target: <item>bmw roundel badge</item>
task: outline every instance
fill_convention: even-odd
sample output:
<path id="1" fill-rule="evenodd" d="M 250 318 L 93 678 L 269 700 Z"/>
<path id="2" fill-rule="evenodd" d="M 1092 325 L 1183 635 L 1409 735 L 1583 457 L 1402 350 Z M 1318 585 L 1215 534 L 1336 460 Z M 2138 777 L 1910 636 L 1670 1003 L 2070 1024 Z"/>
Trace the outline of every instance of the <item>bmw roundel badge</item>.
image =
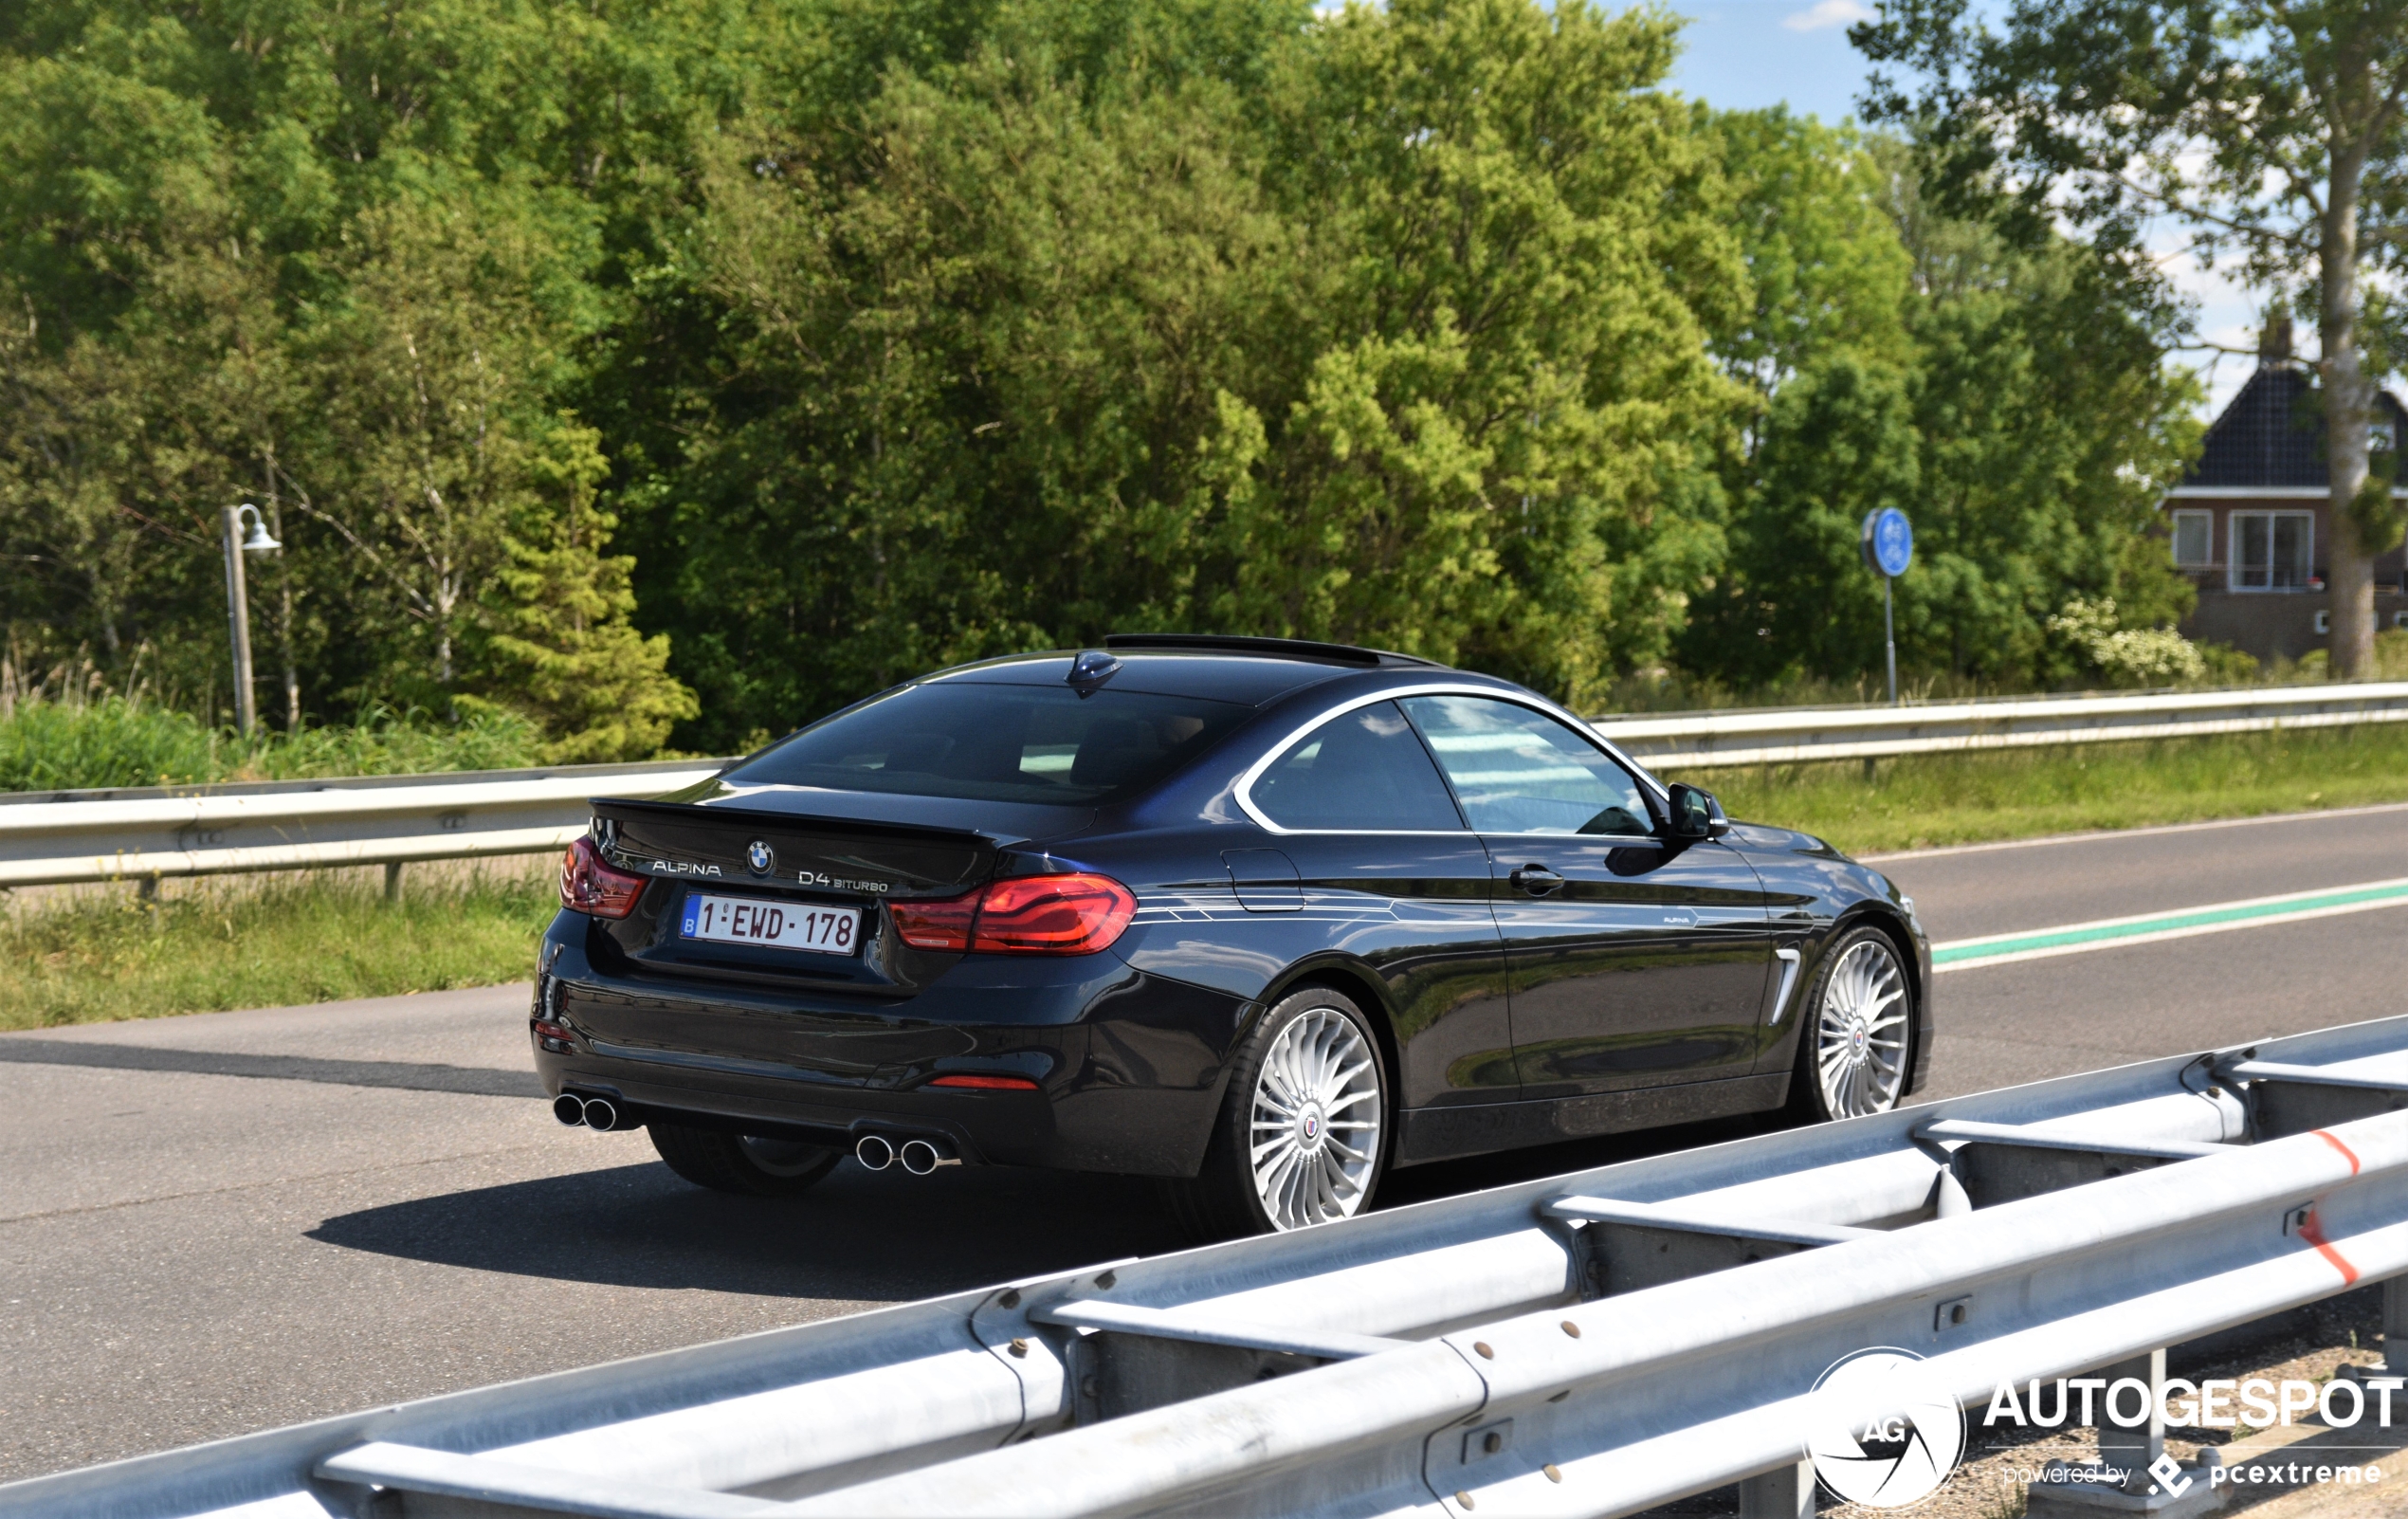
<path id="1" fill-rule="evenodd" d="M 765 841 L 754 840 L 749 844 L 746 856 L 749 869 L 757 875 L 769 875 L 775 869 L 775 855 L 771 848 Z"/>

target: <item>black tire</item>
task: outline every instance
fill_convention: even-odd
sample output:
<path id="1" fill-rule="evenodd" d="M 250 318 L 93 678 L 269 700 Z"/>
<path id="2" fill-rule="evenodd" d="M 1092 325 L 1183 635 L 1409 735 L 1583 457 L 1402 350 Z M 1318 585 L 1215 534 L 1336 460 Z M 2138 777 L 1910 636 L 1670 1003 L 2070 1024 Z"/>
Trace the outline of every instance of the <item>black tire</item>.
<path id="1" fill-rule="evenodd" d="M 1817 1123 L 1895 1108 L 1912 1071 L 1916 1019 L 1915 990 L 1906 961 L 1893 940 L 1878 927 L 1860 926 L 1845 933 L 1824 953 L 1813 978 L 1797 997 L 1797 1050 L 1787 1111 L 1798 1123 Z M 1839 1025 L 1841 1036 L 1832 1049 L 1870 1073 L 1857 1087 L 1826 1080 L 1819 1055 L 1824 1050 L 1826 1017 Z M 1860 1031 L 1852 1021 L 1852 1004 L 1870 997 L 1877 1004 Z M 1874 1042 L 1895 1033 L 1895 1049 L 1884 1049 Z"/>
<path id="2" fill-rule="evenodd" d="M 647 1126 L 655 1149 L 671 1170 L 685 1180 L 715 1191 L 752 1197 L 791 1197 L 804 1193 L 828 1175 L 843 1158 L 838 1147 L 653 1122 Z"/>
<path id="3" fill-rule="evenodd" d="M 1286 997 L 1260 1018 L 1233 1060 L 1213 1131 L 1198 1176 L 1164 1182 L 1165 1202 L 1177 1220 L 1197 1239 L 1213 1240 L 1267 1233 L 1359 1214 L 1369 1207 L 1394 1144 L 1389 1105 L 1392 1083 L 1373 1026 L 1352 999 L 1332 988 L 1306 987 Z M 1286 1139 L 1295 1162 L 1270 1189 L 1284 1205 L 1280 1217 L 1267 1204 L 1252 1159 L 1259 1099 L 1277 1105 L 1298 1076 L 1309 1071 L 1345 1080 L 1312 1084 L 1312 1090 L 1295 1105 Z M 1281 1064 L 1268 1085 L 1264 1070 L 1276 1054 Z M 1275 1152 L 1264 1163 L 1275 1166 L 1282 1157 Z"/>

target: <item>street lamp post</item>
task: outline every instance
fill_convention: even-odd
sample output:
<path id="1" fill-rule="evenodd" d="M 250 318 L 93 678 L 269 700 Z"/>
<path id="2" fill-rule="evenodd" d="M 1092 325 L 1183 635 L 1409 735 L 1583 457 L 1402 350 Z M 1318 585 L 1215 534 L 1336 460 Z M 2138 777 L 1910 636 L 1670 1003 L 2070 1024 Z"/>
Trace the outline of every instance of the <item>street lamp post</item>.
<path id="1" fill-rule="evenodd" d="M 258 509 L 247 503 L 222 509 L 223 539 L 234 671 L 234 688 L 237 726 L 243 737 L 249 738 L 255 723 L 252 662 L 248 628 L 244 554 L 272 552 L 283 546 L 268 535 Z M 246 513 L 249 519 L 247 534 L 243 529 L 243 519 Z"/>

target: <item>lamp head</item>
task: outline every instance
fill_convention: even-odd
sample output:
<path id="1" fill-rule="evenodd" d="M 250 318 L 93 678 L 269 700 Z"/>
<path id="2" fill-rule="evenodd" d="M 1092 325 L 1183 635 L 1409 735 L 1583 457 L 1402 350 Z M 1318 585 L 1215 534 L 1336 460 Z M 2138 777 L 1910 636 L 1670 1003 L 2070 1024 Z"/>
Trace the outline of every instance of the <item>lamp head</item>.
<path id="1" fill-rule="evenodd" d="M 247 553 L 264 553 L 279 550 L 283 545 L 266 532 L 262 516 L 255 507 L 246 503 L 237 509 L 240 514 L 248 518 L 249 523 L 248 529 L 240 546 L 242 551 Z"/>

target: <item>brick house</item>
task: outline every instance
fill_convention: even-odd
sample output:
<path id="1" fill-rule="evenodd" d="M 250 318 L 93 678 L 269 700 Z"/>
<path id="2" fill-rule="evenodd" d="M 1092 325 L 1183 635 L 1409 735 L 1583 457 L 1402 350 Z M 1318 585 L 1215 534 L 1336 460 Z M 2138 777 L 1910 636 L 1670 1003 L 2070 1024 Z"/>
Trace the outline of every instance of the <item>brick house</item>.
<path id="1" fill-rule="evenodd" d="M 2173 559 L 2198 589 L 2198 606 L 2180 630 L 2188 637 L 2228 644 L 2263 660 L 2298 657 L 2329 645 L 2329 596 L 2325 593 L 2330 512 L 2323 417 L 2311 378 L 2302 368 L 2281 357 L 2269 357 L 2208 430 L 2199 461 L 2162 503 Z M 2408 595 L 2402 595 L 2403 551 L 2397 546 L 2375 560 L 2377 628 L 2408 626 Z M 2408 409 L 2387 392 L 2379 395 L 2370 444 L 2379 452 L 2408 439 Z M 2395 488 L 2395 497 L 2408 502 L 2408 489 Z"/>

